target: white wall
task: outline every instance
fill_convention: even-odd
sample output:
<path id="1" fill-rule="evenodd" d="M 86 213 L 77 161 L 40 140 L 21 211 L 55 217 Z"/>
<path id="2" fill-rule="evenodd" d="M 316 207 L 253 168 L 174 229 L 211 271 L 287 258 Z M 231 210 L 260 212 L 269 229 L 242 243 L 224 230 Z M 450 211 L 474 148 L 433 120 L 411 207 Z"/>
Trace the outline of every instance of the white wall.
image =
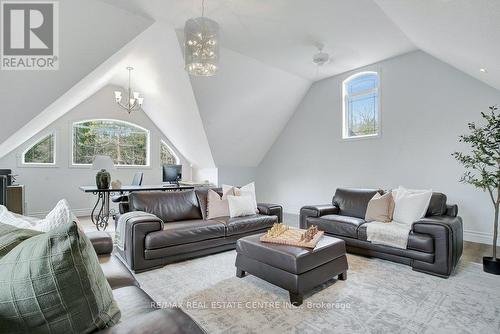
<path id="1" fill-rule="evenodd" d="M 113 86 L 106 86 L 88 99 L 70 111 L 19 147 L 0 160 L 1 168 L 11 168 L 15 174 L 20 174 L 17 178 L 18 183 L 25 185 L 25 194 L 26 210 L 29 215 L 43 216 L 54 207 L 58 200 L 66 198 L 77 215 L 89 215 L 96 198 L 91 194 L 85 194 L 78 189 L 80 185 L 94 185 L 96 172 L 87 166 L 78 168 L 71 166 L 71 126 L 73 122 L 83 120 L 95 118 L 108 119 L 116 119 L 134 123 L 150 131 L 150 167 L 132 168 L 125 167 L 110 171 L 113 180 L 118 179 L 124 184 L 130 184 L 134 173 L 139 170 L 144 172 L 143 184 L 159 184 L 162 180 L 160 161 L 160 139 L 166 141 L 179 157 L 183 166 L 183 179 L 191 180 L 191 170 L 190 163 L 181 155 L 143 111 L 137 111 L 130 114 L 115 104 L 113 91 L 119 87 Z M 52 131 L 56 132 L 56 167 L 27 167 L 21 165 L 21 155 L 24 150 L 38 140 L 41 136 Z"/>
<path id="2" fill-rule="evenodd" d="M 252 167 L 230 166 L 219 166 L 218 169 L 219 174 L 218 177 L 219 185 L 225 184 L 229 185 L 242 186 L 247 184 L 251 182 L 255 182 L 257 177 L 257 167 Z"/>
<path id="3" fill-rule="evenodd" d="M 313 85 L 284 130 L 259 166 L 257 173 L 257 189 L 259 200 L 283 204 L 286 212 L 297 213 L 302 205 L 328 203 L 337 187 L 374 187 L 389 188 L 401 185 L 414 188 L 429 188 L 447 194 L 449 203 L 457 203 L 464 221 L 465 239 L 489 243 L 492 230 L 493 210 L 486 193 L 458 182 L 464 169 L 450 155 L 456 150 L 466 150 L 466 146 L 458 143 L 458 136 L 467 132 L 467 122 L 480 120 L 479 112 L 487 110 L 488 106 L 500 103 L 500 92 L 421 51 L 417 51 L 378 63 L 364 69 L 379 71 L 381 80 L 382 137 L 375 139 L 341 141 L 342 108 L 341 89 L 342 81 L 357 70 L 320 81 Z"/>

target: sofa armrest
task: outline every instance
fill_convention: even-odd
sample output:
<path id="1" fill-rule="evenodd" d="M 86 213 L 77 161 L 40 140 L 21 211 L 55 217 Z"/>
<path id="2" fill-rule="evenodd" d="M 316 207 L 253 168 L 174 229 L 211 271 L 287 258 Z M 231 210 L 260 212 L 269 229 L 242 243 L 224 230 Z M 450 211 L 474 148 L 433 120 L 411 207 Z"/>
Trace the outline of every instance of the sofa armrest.
<path id="1" fill-rule="evenodd" d="M 442 216 L 434 216 L 424 218 L 414 223 L 412 227 L 413 232 L 417 233 L 430 235 L 434 239 L 435 257 L 434 263 L 425 263 L 414 260 L 414 269 L 426 272 L 431 272 L 446 277 L 450 275 L 457 264 L 462 254 L 463 248 L 463 225 L 461 217 L 452 217 L 444 215 Z"/>
<path id="2" fill-rule="evenodd" d="M 120 322 L 114 326 L 100 331 L 97 333 L 120 334 L 133 334 L 137 333 L 150 334 L 162 333 L 169 334 L 177 334 L 190 333 L 197 334 L 206 333 L 197 323 L 181 310 L 177 308 L 171 308 L 167 309 L 159 309 L 143 315 L 137 316 L 130 320 Z"/>
<path id="3" fill-rule="evenodd" d="M 258 203 L 257 206 L 259 213 L 263 215 L 274 215 L 278 217 L 278 221 L 280 224 L 283 220 L 283 209 L 281 205 L 266 203 Z"/>
<path id="4" fill-rule="evenodd" d="M 145 213 L 144 216 L 131 217 L 126 222 L 124 237 L 124 249 L 120 249 L 120 252 L 129 266 L 133 270 L 140 269 L 141 265 L 144 261 L 144 255 L 146 235 L 152 232 L 163 230 L 164 225 L 163 221 L 159 218 L 153 215 Z"/>
<path id="5" fill-rule="evenodd" d="M 331 204 L 323 204 L 319 205 L 311 205 L 302 207 L 300 211 L 300 228 L 307 228 L 307 223 L 306 221 L 307 217 L 320 217 L 324 215 L 332 214 L 336 214 L 340 211 L 338 207 Z"/>
<path id="6" fill-rule="evenodd" d="M 87 232 L 86 235 L 88 237 L 92 244 L 97 255 L 106 255 L 111 253 L 113 249 L 113 241 L 109 233 L 102 231 L 95 231 L 91 232 Z"/>

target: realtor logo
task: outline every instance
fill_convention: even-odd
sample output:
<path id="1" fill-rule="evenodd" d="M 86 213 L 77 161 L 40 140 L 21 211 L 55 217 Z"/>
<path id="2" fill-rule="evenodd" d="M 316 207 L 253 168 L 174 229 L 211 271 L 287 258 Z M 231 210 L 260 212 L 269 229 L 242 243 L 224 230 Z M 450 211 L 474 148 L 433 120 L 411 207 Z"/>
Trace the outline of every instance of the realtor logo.
<path id="1" fill-rule="evenodd" d="M 58 70 L 58 45 L 58 2 L 54 1 L 1 1 L 1 50 L 0 69 L 5 70 Z"/>

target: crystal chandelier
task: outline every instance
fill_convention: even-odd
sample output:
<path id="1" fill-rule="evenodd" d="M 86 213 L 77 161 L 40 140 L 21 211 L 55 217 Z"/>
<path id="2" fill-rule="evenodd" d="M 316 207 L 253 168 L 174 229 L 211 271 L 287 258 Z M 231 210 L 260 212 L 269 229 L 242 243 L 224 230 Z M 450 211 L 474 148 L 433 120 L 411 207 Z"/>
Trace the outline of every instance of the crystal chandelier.
<path id="1" fill-rule="evenodd" d="M 128 88 L 128 94 L 126 97 L 126 102 L 122 103 L 122 91 L 115 91 L 115 100 L 118 105 L 124 109 L 130 114 L 132 111 L 139 110 L 143 104 L 144 98 L 140 96 L 139 92 L 132 92 L 131 83 L 131 72 L 133 69 L 133 67 L 129 67 L 125 68 L 129 71 L 128 79 L 129 83 Z"/>
<path id="2" fill-rule="evenodd" d="M 204 0 L 202 0 L 202 17 L 192 18 L 186 21 L 184 30 L 185 38 L 185 70 L 190 74 L 196 76 L 214 76 L 218 68 L 219 50 L 218 42 L 219 34 L 219 27 L 218 23 L 208 18 L 204 17 Z"/>

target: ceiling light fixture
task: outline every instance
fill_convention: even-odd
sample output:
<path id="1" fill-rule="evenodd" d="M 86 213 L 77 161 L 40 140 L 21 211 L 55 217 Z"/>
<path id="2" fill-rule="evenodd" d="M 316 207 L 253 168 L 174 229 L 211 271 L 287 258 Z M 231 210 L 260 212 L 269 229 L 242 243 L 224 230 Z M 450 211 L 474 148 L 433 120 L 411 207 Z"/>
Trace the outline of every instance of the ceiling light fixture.
<path id="1" fill-rule="evenodd" d="M 318 51 L 317 53 L 313 55 L 313 63 L 318 66 L 322 66 L 326 64 L 330 61 L 330 57 L 328 53 L 323 52 L 324 45 L 320 43 L 317 45 Z"/>
<path id="2" fill-rule="evenodd" d="M 186 21 L 184 30 L 185 38 L 185 69 L 190 75 L 197 76 L 212 76 L 216 74 L 218 68 L 219 50 L 219 27 L 218 23 L 208 18 L 204 17 L 205 8 L 204 4 L 204 0 L 202 0 L 202 17 L 192 18 Z"/>
<path id="3" fill-rule="evenodd" d="M 480 70 L 479 71 L 483 73 L 487 73 L 487 70 L 484 68 L 480 68 Z"/>
<path id="4" fill-rule="evenodd" d="M 141 97 L 139 92 L 132 92 L 131 83 L 131 72 L 134 68 L 130 66 L 126 68 L 129 72 L 128 79 L 128 93 L 127 98 L 125 103 L 122 103 L 122 91 L 114 91 L 115 96 L 115 100 L 118 105 L 124 109 L 130 114 L 132 111 L 139 110 L 142 106 L 144 99 L 145 98 Z"/>

